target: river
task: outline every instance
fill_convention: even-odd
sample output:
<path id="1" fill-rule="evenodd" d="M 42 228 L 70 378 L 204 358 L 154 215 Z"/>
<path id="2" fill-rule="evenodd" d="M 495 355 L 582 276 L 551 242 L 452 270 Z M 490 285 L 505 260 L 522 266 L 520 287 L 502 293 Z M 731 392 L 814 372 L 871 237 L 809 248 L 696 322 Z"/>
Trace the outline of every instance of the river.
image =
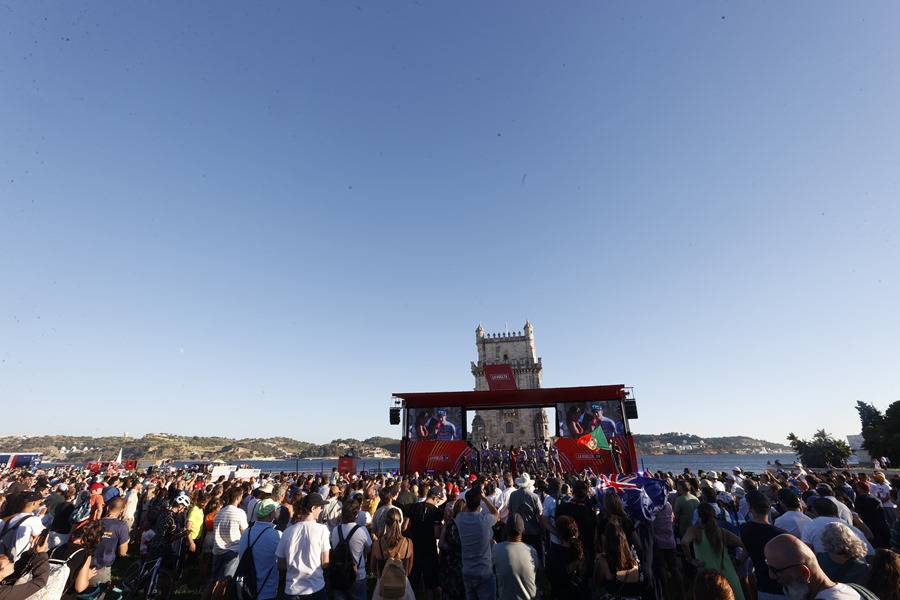
<path id="1" fill-rule="evenodd" d="M 695 472 L 699 470 L 711 470 L 731 472 L 733 467 L 737 466 L 744 470 L 758 473 L 766 469 L 768 463 L 774 464 L 777 459 L 785 466 L 792 465 L 796 459 L 794 454 L 710 454 L 700 455 L 686 454 L 681 455 L 639 456 L 639 464 L 643 469 L 669 471 L 677 474 L 688 468 Z M 298 472 L 309 473 L 330 472 L 339 462 L 335 459 L 306 459 L 302 460 L 280 460 L 268 461 L 248 460 L 239 462 L 260 469 L 264 472 Z M 370 459 L 358 458 L 357 463 L 358 471 L 395 472 L 399 470 L 399 459 Z"/>

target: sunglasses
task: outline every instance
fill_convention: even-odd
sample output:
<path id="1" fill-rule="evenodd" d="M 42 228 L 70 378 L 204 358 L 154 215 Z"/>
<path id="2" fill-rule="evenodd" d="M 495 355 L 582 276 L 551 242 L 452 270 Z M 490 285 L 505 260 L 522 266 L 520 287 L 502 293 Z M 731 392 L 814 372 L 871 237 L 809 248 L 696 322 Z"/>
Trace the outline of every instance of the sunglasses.
<path id="1" fill-rule="evenodd" d="M 772 574 L 776 576 L 780 575 L 780 573 L 788 569 L 799 566 L 802 566 L 802 563 L 799 563 L 790 565 L 780 568 L 776 568 L 768 564 L 767 565 L 768 571 Z"/>

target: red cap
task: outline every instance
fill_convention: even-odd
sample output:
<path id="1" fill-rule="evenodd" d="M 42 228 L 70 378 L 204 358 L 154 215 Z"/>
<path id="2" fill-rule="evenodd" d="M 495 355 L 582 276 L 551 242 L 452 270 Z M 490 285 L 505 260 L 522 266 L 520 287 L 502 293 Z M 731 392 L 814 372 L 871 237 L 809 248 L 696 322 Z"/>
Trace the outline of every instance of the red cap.
<path id="1" fill-rule="evenodd" d="M 104 489 L 105 486 L 101 483 L 95 483 L 91 485 L 90 490 L 91 492 L 95 491 L 99 489 Z"/>

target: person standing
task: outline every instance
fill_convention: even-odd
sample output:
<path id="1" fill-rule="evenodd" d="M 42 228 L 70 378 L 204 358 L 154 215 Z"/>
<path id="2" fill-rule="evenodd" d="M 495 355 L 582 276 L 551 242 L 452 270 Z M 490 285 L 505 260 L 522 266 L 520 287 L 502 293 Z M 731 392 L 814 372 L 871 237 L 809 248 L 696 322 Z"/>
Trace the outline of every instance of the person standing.
<path id="1" fill-rule="evenodd" d="M 243 491 L 238 485 L 228 490 L 226 497 L 227 503 L 217 513 L 213 522 L 213 552 L 212 575 L 213 581 L 233 576 L 237 567 L 240 538 L 243 531 L 248 527 L 248 523 L 245 512 L 238 507 L 243 498 Z"/>
<path id="2" fill-rule="evenodd" d="M 526 600 L 537 599 L 541 597 L 541 590 L 539 583 L 541 576 L 540 563 L 538 559 L 537 552 L 534 548 L 522 542 L 522 536 L 524 532 L 524 521 L 520 515 L 515 515 L 508 520 L 504 530 L 506 540 L 492 547 L 492 562 L 496 575 L 499 591 L 498 600 Z"/>
<path id="3" fill-rule="evenodd" d="M 299 520 L 284 532 L 275 553 L 279 572 L 279 590 L 288 597 L 318 600 L 325 600 L 327 596 L 324 570 L 329 564 L 330 543 L 328 528 L 317 521 L 325 503 L 320 493 L 312 492 L 301 499 L 294 508 Z"/>
<path id="4" fill-rule="evenodd" d="M 103 537 L 93 554 L 92 566 L 98 572 L 90 579 L 91 586 L 111 581 L 111 567 L 116 557 L 123 557 L 127 554 L 130 538 L 130 531 L 127 525 L 121 519 L 123 515 L 125 506 L 125 500 L 119 496 L 111 500 L 107 506 L 107 516 L 99 520 L 104 526 Z"/>
<path id="5" fill-rule="evenodd" d="M 776 600 L 784 598 L 782 588 L 775 580 L 771 578 L 765 563 L 764 548 L 769 541 L 786 532 L 769 523 L 770 500 L 765 494 L 759 491 L 753 491 L 746 495 L 749 507 L 749 519 L 739 526 L 740 536 L 753 564 L 756 576 L 756 587 L 758 591 L 758 600 Z"/>
<path id="6" fill-rule="evenodd" d="M 524 473 L 514 481 L 518 487 L 510 496 L 508 508 L 509 518 L 516 514 L 521 515 L 525 524 L 525 532 L 522 540 L 536 549 L 540 559 L 543 553 L 541 516 L 542 506 L 540 499 L 534 492 L 534 483 L 528 473 Z"/>
<path id="7" fill-rule="evenodd" d="M 496 581 L 492 568 L 491 546 L 493 539 L 493 528 L 499 520 L 499 512 L 491 502 L 485 500 L 480 485 L 468 490 L 465 495 L 466 508 L 455 517 L 461 543 L 462 555 L 462 571 L 467 599 L 492 600 L 496 599 Z"/>
<path id="8" fill-rule="evenodd" d="M 443 512 L 437 505 L 443 500 L 443 488 L 435 486 L 428 491 L 424 502 L 419 502 L 411 506 L 404 521 L 403 528 L 405 534 L 412 542 L 415 557 L 409 577 L 414 588 L 424 578 L 425 600 L 433 600 L 436 591 L 439 587 L 437 541 L 441 536 Z"/>
<path id="9" fill-rule="evenodd" d="M 259 502 L 256 506 L 256 520 L 242 533 L 238 548 L 239 560 L 249 549 L 252 553 L 256 572 L 257 600 L 275 600 L 278 595 L 278 573 L 276 557 L 276 550 L 283 534 L 274 527 L 273 521 L 278 503 L 271 499 L 266 499 Z"/>

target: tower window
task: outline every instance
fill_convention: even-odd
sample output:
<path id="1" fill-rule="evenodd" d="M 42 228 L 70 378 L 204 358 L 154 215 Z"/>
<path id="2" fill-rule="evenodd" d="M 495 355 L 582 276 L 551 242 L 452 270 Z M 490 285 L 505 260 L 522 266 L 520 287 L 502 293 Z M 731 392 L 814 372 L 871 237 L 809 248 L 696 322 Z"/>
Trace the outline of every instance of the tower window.
<path id="1" fill-rule="evenodd" d="M 507 354 L 504 354 L 503 356 L 503 360 L 506 361 L 510 360 L 509 359 Z"/>
<path id="2" fill-rule="evenodd" d="M 511 434 L 514 433 L 514 426 L 512 422 L 507 422 L 505 428 L 507 434 Z"/>

